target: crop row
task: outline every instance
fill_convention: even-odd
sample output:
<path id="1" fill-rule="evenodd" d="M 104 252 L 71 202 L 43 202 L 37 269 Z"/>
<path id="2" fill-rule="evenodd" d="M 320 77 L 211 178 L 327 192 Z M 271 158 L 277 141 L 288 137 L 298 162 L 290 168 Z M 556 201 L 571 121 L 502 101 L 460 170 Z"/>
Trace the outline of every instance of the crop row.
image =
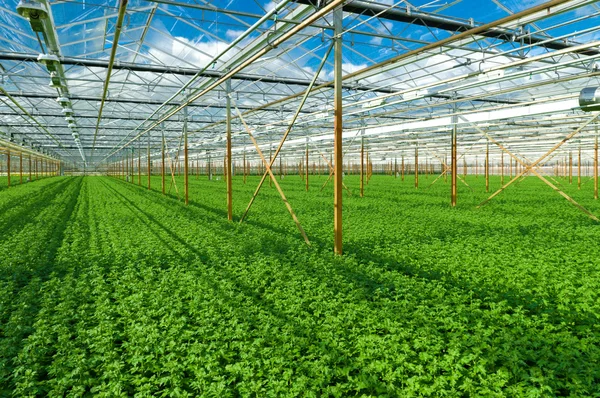
<path id="1" fill-rule="evenodd" d="M 274 189 L 265 185 L 245 224 L 227 222 L 223 181 L 191 180 L 191 204 L 185 208 L 172 188 L 170 196 L 112 178 L 56 179 L 47 181 L 49 196 L 42 202 L 23 202 L 22 207 L 43 222 L 22 245 L 24 228 L 12 230 L 2 248 L 11 255 L 2 257 L 2 277 L 2 346 L 1 387 L 17 396 L 244 396 L 405 396 L 473 395 L 500 396 L 593 395 L 600 380 L 598 269 L 597 226 L 553 192 L 530 178 L 482 210 L 473 206 L 485 197 L 481 179 L 468 179 L 476 193 L 463 189 L 459 209 L 448 209 L 448 185 L 440 182 L 428 189 L 415 190 L 410 181 L 401 182 L 389 177 L 373 177 L 363 199 L 356 194 L 357 179 L 352 175 L 345 180 L 355 193 L 345 197 L 345 257 L 335 258 L 331 253 L 331 186 L 319 191 L 323 178 L 307 193 L 298 177 L 288 177 L 280 182 L 313 243 L 306 248 Z M 237 176 L 234 186 L 234 212 L 239 218 L 258 180 L 252 177 L 245 186 Z M 17 253 L 37 240 L 50 240 L 38 247 L 39 259 L 27 254 L 20 261 Z M 153 177 L 152 186 L 160 189 L 160 180 Z M 584 203 L 596 212 L 593 200 Z"/>

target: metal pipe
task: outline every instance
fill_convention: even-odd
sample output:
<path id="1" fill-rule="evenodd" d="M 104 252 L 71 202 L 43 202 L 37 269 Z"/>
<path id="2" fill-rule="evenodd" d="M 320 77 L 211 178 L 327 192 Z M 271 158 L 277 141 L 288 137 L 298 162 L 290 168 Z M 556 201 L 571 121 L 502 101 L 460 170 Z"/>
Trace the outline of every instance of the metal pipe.
<path id="1" fill-rule="evenodd" d="M 367 16 L 376 16 L 380 19 L 384 19 L 407 23 L 412 25 L 425 26 L 430 29 L 434 28 L 454 32 L 462 32 L 473 28 L 472 22 L 452 17 L 433 14 L 417 10 L 409 10 L 408 5 L 405 11 L 404 10 L 387 5 L 358 0 L 354 0 L 342 6 L 345 12 Z M 498 39 L 508 42 L 515 42 L 521 44 L 534 45 L 538 44 L 542 47 L 554 50 L 558 50 L 571 47 L 570 45 L 558 40 L 547 42 L 548 38 L 537 36 L 532 34 L 522 35 L 518 35 L 516 30 L 512 30 L 504 28 L 482 29 L 477 35 L 489 38 Z M 589 50 L 581 53 L 584 55 L 596 55 L 600 53 L 596 50 Z M 313 5 L 312 0 L 294 0 L 296 3 Z"/>
<path id="2" fill-rule="evenodd" d="M 103 88 L 99 110 L 93 140 L 91 153 L 93 154 L 99 129 L 103 109 L 109 85 L 116 53 L 118 47 L 118 43 L 121 32 L 126 9 L 129 0 L 119 0 L 119 9 L 113 40 L 110 56 L 108 63 L 108 68 Z"/>
<path id="3" fill-rule="evenodd" d="M 288 40 L 295 34 L 311 24 L 313 22 L 326 15 L 346 0 L 332 0 L 331 2 L 313 14 L 308 17 L 300 24 L 294 27 L 273 41 L 270 46 L 265 47 L 226 73 L 219 79 L 215 81 L 203 90 L 193 95 L 186 101 L 182 104 L 168 112 L 158 120 L 163 121 L 167 120 L 188 104 L 193 102 L 223 83 L 223 82 L 232 77 L 238 72 L 255 62 L 274 48 Z M 150 131 L 159 123 L 155 122 L 148 128 L 139 133 L 125 144 L 115 150 L 116 152 Z"/>
<path id="4" fill-rule="evenodd" d="M 136 131 L 139 128 L 149 119 L 151 118 L 169 102 L 173 100 L 187 88 L 203 73 L 213 64 L 245 38 L 249 35 L 264 22 L 271 18 L 271 16 L 290 2 L 290 0 L 283 0 L 270 11 L 266 13 L 266 14 L 231 43 L 221 52 L 208 63 L 202 70 L 197 73 L 183 86 L 160 106 L 152 112 L 147 119 L 135 128 L 132 132 Z M 181 109 L 181 105 L 168 112 L 170 116 L 168 117 L 161 117 L 159 121 L 155 123 L 148 129 L 137 135 L 133 140 L 144 134 L 154 128 L 158 123 L 166 120 Z M 211 90 L 227 79 L 222 76 L 219 80 L 218 84 L 214 84 L 210 86 L 209 90 L 203 90 L 197 97 L 187 101 L 184 105 L 187 105 L 202 95 L 206 92 Z M 235 68 L 239 71 L 243 69 L 246 66 L 240 67 L 239 66 Z M 233 74 L 226 77 L 231 78 Z M 130 136 L 128 134 L 125 139 Z M 261 58 L 259 57 L 253 59 Z"/>

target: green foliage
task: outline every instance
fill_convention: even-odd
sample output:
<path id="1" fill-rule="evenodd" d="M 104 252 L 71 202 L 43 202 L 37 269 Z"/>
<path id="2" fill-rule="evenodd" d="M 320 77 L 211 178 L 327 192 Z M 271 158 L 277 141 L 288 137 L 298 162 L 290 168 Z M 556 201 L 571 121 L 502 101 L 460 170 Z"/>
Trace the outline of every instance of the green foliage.
<path id="1" fill-rule="evenodd" d="M 413 181 L 375 175 L 366 188 L 364 199 L 357 196 L 358 177 L 347 176 L 345 182 L 355 193 L 344 197 L 345 257 L 332 256 L 332 186 L 319 190 L 326 177 L 311 176 L 311 191 L 307 193 L 298 177 L 289 176 L 280 182 L 312 241 L 312 249 L 305 246 L 278 195 L 267 182 L 244 225 L 226 221 L 224 181 L 191 178 L 191 203 L 186 209 L 174 191 L 162 197 L 159 178 L 152 177 L 153 190 L 110 178 L 53 178 L 5 190 L 0 195 L 0 396 L 272 397 L 519 396 L 600 396 L 600 294 L 598 226 L 534 179 L 527 179 L 480 210 L 474 206 L 486 197 L 482 178 L 469 177 L 474 193 L 461 186 L 458 209 L 449 208 L 449 185 L 440 180 L 427 190 L 428 179 L 422 177 L 422 188 L 415 190 Z M 234 214 L 241 215 L 259 179 L 252 177 L 245 186 L 239 176 L 234 181 Z M 591 210 L 600 213 L 600 206 L 589 199 L 589 184 L 581 191 L 565 188 Z"/>

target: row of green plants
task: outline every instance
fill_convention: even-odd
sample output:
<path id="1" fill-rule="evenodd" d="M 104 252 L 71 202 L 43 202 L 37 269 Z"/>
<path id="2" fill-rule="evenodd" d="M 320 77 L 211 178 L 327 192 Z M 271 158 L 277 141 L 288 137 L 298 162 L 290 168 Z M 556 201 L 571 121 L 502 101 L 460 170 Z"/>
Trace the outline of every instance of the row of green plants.
<path id="1" fill-rule="evenodd" d="M 25 172 L 21 178 L 18 173 L 13 173 L 10 180 L 11 184 L 10 183 L 11 187 L 18 185 L 26 184 L 35 182 L 43 179 L 56 177 L 52 175 L 44 176 L 40 175 L 36 178 L 35 173 L 30 180 L 29 175 Z M 8 188 L 8 177 L 5 175 L 0 175 L 0 191 L 4 190 Z"/>
<path id="2" fill-rule="evenodd" d="M 447 182 L 416 190 L 409 177 L 403 182 L 388 176 L 374 176 L 360 199 L 355 175 L 344 178 L 353 195 L 344 195 L 344 257 L 332 255 L 332 183 L 320 190 L 327 177 L 312 177 L 309 193 L 296 175 L 279 181 L 311 240 L 311 248 L 305 245 L 273 186 L 266 183 L 243 225 L 226 221 L 225 186 L 222 180 L 190 179 L 190 206 L 184 206 L 173 186 L 164 197 L 160 192 L 160 178 L 152 177 L 152 189 L 108 177 L 58 178 L 39 182 L 45 186 L 34 193 L 34 184 L 0 194 L 0 209 L 16 208 L 13 213 L 0 212 L 1 220 L 22 220 L 1 235 L 0 350 L 0 396 L 336 396 L 595 396 L 600 382 L 599 277 L 598 226 L 536 179 L 526 179 L 479 210 L 474 206 L 486 197 L 482 178 L 467 179 L 473 190 L 461 186 L 458 208 L 449 208 Z M 234 216 L 240 218 L 259 178 L 234 178 Z M 600 208 L 589 196 L 589 183 L 581 190 L 564 187 L 593 212 Z"/>

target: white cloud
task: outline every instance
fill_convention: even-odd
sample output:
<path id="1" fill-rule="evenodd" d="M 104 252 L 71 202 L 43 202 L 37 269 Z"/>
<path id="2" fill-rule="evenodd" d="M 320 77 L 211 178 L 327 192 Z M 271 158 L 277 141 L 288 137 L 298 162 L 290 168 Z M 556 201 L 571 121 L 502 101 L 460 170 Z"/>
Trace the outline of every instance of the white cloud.
<path id="1" fill-rule="evenodd" d="M 369 42 L 374 45 L 381 45 L 383 40 L 381 37 L 372 37 Z"/>
<path id="2" fill-rule="evenodd" d="M 274 1 L 269 1 L 265 6 L 266 11 L 269 12 L 273 10 L 277 5 L 278 4 Z"/>
<path id="3" fill-rule="evenodd" d="M 160 63 L 171 66 L 179 66 L 201 68 L 207 66 L 212 60 L 217 55 L 226 48 L 226 44 L 215 41 L 195 41 L 182 37 L 170 37 L 162 35 L 160 36 L 153 35 L 151 39 L 146 41 L 147 45 L 151 46 L 147 55 Z M 230 55 L 223 58 L 226 59 L 230 58 Z"/>
<path id="4" fill-rule="evenodd" d="M 228 39 L 230 40 L 234 40 L 238 38 L 244 31 L 242 30 L 240 30 L 228 29 L 225 34 Z"/>

